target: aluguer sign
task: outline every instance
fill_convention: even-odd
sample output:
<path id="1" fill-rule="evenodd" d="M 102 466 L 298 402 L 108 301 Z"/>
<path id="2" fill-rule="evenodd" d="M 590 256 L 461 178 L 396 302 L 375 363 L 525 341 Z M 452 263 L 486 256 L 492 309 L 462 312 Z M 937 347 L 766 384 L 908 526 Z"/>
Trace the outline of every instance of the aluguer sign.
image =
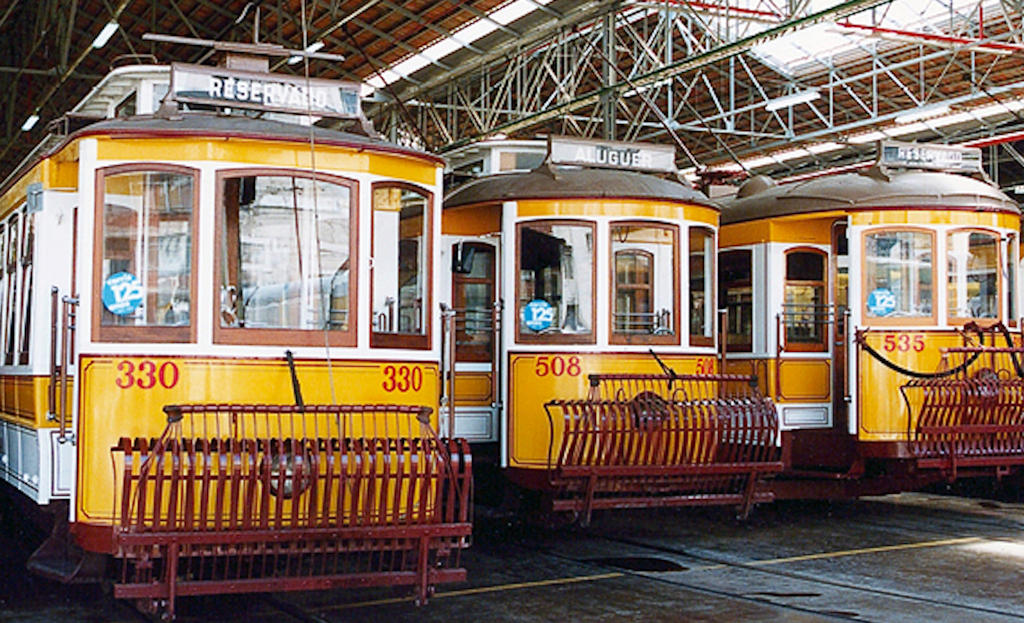
<path id="1" fill-rule="evenodd" d="M 171 73 L 171 97 L 179 102 L 239 107 L 271 111 L 343 118 L 357 118 L 362 116 L 359 97 L 360 86 L 356 83 L 281 75 L 175 63 Z"/>
<path id="2" fill-rule="evenodd" d="M 675 160 L 675 151 L 673 146 L 644 143 L 634 143 L 572 138 L 560 136 L 549 136 L 549 162 L 560 164 L 657 172 L 672 172 L 676 171 Z"/>

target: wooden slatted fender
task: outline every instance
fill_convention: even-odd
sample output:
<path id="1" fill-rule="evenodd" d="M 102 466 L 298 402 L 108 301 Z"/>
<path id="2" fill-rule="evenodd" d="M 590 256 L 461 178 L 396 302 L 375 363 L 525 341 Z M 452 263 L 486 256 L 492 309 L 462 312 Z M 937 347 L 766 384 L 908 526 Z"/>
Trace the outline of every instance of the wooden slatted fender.
<path id="1" fill-rule="evenodd" d="M 912 416 L 908 419 L 910 446 L 920 468 L 942 469 L 949 480 L 956 480 L 959 468 L 995 468 L 999 475 L 1010 469 L 1024 467 L 1024 379 L 1013 373 L 1012 361 L 1006 361 L 1008 357 L 1024 358 L 1024 348 L 978 347 L 947 348 L 948 354 L 978 357 L 979 365 L 955 375 L 941 378 L 914 379 L 901 386 L 901 392 Z"/>
<path id="2" fill-rule="evenodd" d="M 471 532 L 471 460 L 468 444 L 461 440 L 441 441 L 429 424 L 430 408 L 393 405 L 176 405 L 165 407 L 169 422 L 159 439 L 125 438 L 112 450 L 119 486 L 114 533 L 117 557 L 123 561 L 114 596 L 143 600 L 173 617 L 176 595 L 315 589 L 342 586 L 411 585 L 418 603 L 424 603 L 436 583 L 465 580 L 466 572 L 460 565 L 460 551 L 468 545 Z"/>
<path id="3" fill-rule="evenodd" d="M 554 509 L 578 512 L 586 525 L 592 509 L 694 505 L 737 505 L 743 517 L 755 503 L 772 501 L 772 493 L 757 487 L 763 476 L 782 470 L 779 442 L 779 424 L 774 404 L 758 391 L 751 377 L 731 375 L 618 375 L 591 375 L 592 392 L 587 400 L 552 400 L 545 405 L 550 427 L 548 468 L 552 486 L 559 492 Z"/>

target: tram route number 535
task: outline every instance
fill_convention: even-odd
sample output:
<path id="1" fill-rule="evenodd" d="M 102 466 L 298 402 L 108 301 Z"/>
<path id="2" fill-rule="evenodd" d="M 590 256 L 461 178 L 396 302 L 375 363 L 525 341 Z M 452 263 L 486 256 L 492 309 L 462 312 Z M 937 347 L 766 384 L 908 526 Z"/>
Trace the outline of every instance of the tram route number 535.
<path id="1" fill-rule="evenodd" d="M 894 333 L 887 333 L 883 335 L 882 348 L 886 352 L 909 352 L 907 351 L 922 352 L 925 348 L 924 334 Z"/>

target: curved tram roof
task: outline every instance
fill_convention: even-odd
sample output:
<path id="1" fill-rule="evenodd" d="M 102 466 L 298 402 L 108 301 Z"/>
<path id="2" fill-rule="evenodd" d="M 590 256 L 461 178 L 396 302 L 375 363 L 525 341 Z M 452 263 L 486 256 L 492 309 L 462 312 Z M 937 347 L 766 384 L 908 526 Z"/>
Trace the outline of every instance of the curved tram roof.
<path id="1" fill-rule="evenodd" d="M 1020 215 L 1020 206 L 990 183 L 964 175 L 927 171 L 883 171 L 873 168 L 866 171 L 819 177 L 791 184 L 777 185 L 763 176 L 753 178 L 742 187 L 737 198 L 723 203 L 721 221 L 723 225 L 766 218 L 840 210 L 897 209 L 929 209 L 1009 212 Z"/>
<path id="2" fill-rule="evenodd" d="M 664 179 L 651 175 L 612 169 L 567 168 L 544 166 L 529 172 L 492 175 L 476 180 L 461 186 L 445 198 L 445 208 L 493 202 L 529 199 L 644 199 L 676 202 L 700 205 L 717 209 L 719 207 L 703 194 L 681 183 Z"/>

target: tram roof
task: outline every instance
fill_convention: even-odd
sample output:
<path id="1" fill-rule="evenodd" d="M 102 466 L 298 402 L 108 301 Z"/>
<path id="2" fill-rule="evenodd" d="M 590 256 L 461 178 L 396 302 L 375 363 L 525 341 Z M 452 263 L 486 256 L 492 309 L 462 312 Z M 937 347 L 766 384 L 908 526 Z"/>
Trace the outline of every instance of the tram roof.
<path id="1" fill-rule="evenodd" d="M 794 183 L 778 185 L 763 176 L 753 178 L 741 189 L 738 198 L 723 200 L 721 224 L 727 224 L 774 217 L 841 210 L 857 210 L 881 208 L 932 209 L 948 209 L 1021 213 L 1018 204 L 988 182 L 968 176 L 941 172 L 912 170 L 886 171 L 874 167 L 864 171 L 818 177 Z"/>
<path id="2" fill-rule="evenodd" d="M 430 153 L 394 144 L 378 138 L 350 132 L 237 115 L 221 115 L 209 112 L 175 112 L 169 115 L 144 115 L 114 118 L 95 122 L 72 134 L 71 138 L 100 134 L 132 137 L 189 136 L 214 136 L 290 142 L 313 142 L 313 144 L 366 149 L 432 160 L 443 165 L 443 159 Z"/>
<path id="3" fill-rule="evenodd" d="M 492 175 L 468 183 L 458 188 L 445 198 L 445 207 L 452 207 L 501 201 L 532 199 L 638 199 L 680 202 L 718 208 L 717 204 L 708 199 L 704 194 L 679 182 L 668 180 L 652 175 L 612 169 L 566 168 L 544 165 L 529 172 Z"/>

